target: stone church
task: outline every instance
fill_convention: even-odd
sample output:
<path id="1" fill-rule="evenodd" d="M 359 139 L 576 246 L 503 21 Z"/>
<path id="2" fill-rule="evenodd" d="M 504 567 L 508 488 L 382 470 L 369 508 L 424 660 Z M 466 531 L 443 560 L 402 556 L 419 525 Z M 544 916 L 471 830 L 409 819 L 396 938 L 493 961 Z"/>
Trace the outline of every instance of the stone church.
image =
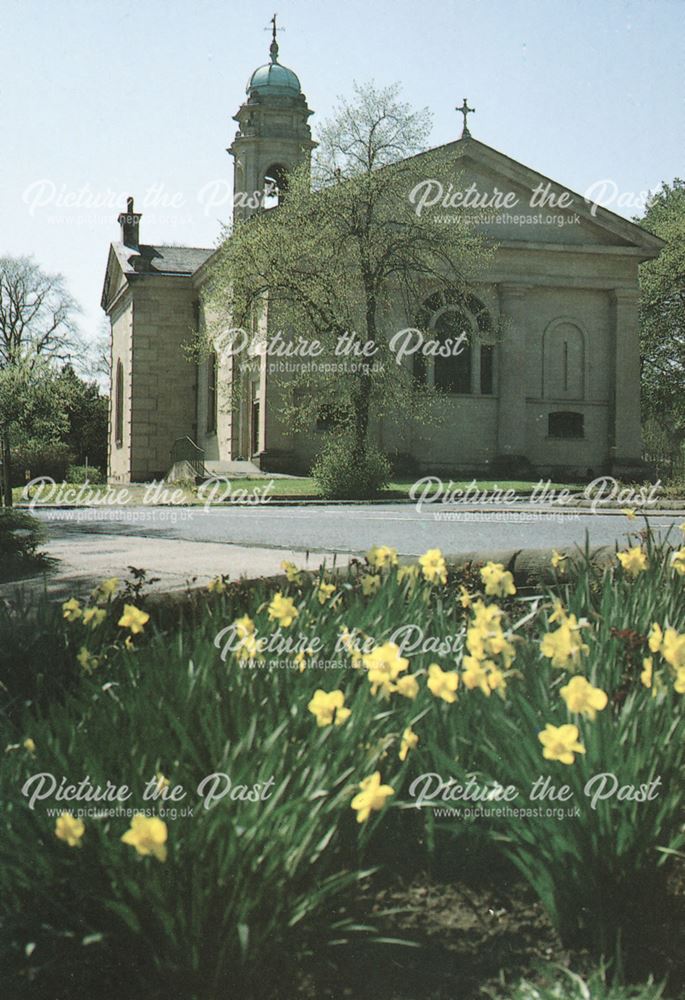
<path id="1" fill-rule="evenodd" d="M 532 208 L 534 193 L 546 192 L 549 204 L 564 205 L 564 187 L 472 137 L 466 124 L 469 105 L 463 101 L 464 128 L 461 138 L 440 148 L 452 158 L 461 178 L 481 191 L 513 192 L 517 206 L 478 223 L 496 242 L 495 256 L 474 291 L 471 310 L 440 300 L 426 303 L 437 340 L 453 327 L 455 316 L 470 329 L 467 349 L 449 363 L 429 361 L 427 377 L 444 392 L 435 405 L 442 408 L 440 426 L 414 426 L 406 414 L 382 420 L 373 428 L 381 447 L 424 473 L 523 474 L 524 470 L 541 475 L 629 474 L 638 468 L 641 455 L 638 313 L 638 265 L 658 255 L 663 242 L 638 226 L 573 194 L 572 208 Z M 236 461 L 249 461 L 268 471 L 306 472 L 327 428 L 323 419 L 306 434 L 291 435 L 278 409 L 279 385 L 263 358 L 248 375 L 238 405 L 221 406 L 222 387 L 234 368 L 215 352 L 199 362 L 189 361 L 185 347 L 201 321 L 201 294 L 214 249 L 155 245 L 142 242 L 140 218 L 131 199 L 119 218 L 121 241 L 111 243 L 101 303 L 111 322 L 110 482 L 144 481 L 165 476 L 176 460 L 194 458 L 210 472 L 223 473 Z M 309 157 L 314 145 L 309 124 L 311 113 L 297 75 L 280 63 L 274 27 L 269 62 L 253 71 L 235 118 L 239 126 L 228 151 L 234 159 L 234 217 L 254 211 L 254 195 L 283 190 L 289 170 Z M 398 314 L 396 330 L 408 325 Z M 498 328 L 504 333 L 495 339 L 489 331 Z"/>

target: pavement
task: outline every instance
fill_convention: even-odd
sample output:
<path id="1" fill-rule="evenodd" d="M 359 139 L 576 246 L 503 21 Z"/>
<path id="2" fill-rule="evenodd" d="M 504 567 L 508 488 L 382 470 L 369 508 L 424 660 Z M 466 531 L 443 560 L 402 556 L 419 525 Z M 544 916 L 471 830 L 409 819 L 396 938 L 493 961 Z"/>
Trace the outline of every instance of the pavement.
<path id="1" fill-rule="evenodd" d="M 374 543 L 394 546 L 402 556 L 414 557 L 435 546 L 448 556 L 535 549 L 573 550 L 589 541 L 590 546 L 628 544 L 629 534 L 645 526 L 642 516 L 630 522 L 621 512 L 567 510 L 523 503 L 512 505 L 425 505 L 421 511 L 407 504 L 277 506 L 272 504 L 246 507 L 124 507 L 35 510 L 48 532 L 47 554 L 56 562 L 51 572 L 22 580 L 21 589 L 35 592 L 46 589 L 54 600 L 86 592 L 105 576 L 125 577 L 129 566 L 145 569 L 149 576 L 158 578 L 152 589 L 171 591 L 204 584 L 222 572 L 232 579 L 277 574 L 284 558 L 305 569 L 346 564 L 352 556 L 364 554 Z M 685 511 L 675 510 L 650 513 L 649 522 L 659 535 L 682 523 Z M 0 597 L 14 594 L 18 583 L 0 585 Z"/>

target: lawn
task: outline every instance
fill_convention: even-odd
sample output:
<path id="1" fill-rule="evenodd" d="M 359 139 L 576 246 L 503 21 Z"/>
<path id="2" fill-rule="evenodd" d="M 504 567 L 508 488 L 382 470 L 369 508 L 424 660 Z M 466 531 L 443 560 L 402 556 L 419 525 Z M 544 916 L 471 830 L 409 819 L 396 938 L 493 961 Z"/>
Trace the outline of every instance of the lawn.
<path id="1" fill-rule="evenodd" d="M 185 1000 L 343 998 L 393 1000 L 483 997 L 482 987 L 501 1000 L 676 998 L 685 984 L 682 942 L 685 767 L 685 553 L 635 532 L 633 548 L 606 568 L 557 562 L 557 586 L 538 594 L 519 594 L 505 568 L 496 564 L 452 573 L 437 550 L 401 568 L 392 549 L 376 548 L 341 574 L 311 578 L 286 565 L 281 583 L 213 581 L 204 597 L 172 616 L 147 602 L 140 582 L 105 581 L 87 602 L 0 609 L 0 703 L 7 746 L 0 765 L 4 823 L 0 853 L 0 922 L 7 997 L 47 1000 L 66 994 L 106 1000 L 176 996 Z"/>

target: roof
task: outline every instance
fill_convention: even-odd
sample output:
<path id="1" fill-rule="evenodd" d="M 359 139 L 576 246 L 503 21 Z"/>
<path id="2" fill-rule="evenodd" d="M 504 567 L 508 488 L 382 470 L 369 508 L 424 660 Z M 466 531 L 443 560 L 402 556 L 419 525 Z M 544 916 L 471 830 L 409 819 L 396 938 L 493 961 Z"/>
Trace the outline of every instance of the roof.
<path id="1" fill-rule="evenodd" d="M 137 250 L 127 246 L 120 242 L 111 243 L 101 302 L 103 309 L 107 310 L 109 302 L 114 299 L 113 270 L 115 259 L 125 279 L 136 275 L 158 275 L 190 277 L 215 253 L 215 249 L 205 248 L 140 244 Z"/>

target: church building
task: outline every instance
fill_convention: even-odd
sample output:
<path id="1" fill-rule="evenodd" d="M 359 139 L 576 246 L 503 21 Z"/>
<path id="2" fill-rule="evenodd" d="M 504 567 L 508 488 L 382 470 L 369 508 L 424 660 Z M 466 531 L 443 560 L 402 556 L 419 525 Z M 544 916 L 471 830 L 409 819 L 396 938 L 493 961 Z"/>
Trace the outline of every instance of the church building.
<path id="1" fill-rule="evenodd" d="M 664 243 L 635 224 L 572 193 L 572 207 L 563 207 L 566 188 L 472 137 L 466 124 L 469 107 L 463 100 L 464 129 L 461 138 L 440 148 L 453 159 L 460 178 L 481 191 L 514 192 L 517 205 L 477 224 L 496 242 L 495 254 L 474 290 L 469 310 L 436 296 L 419 305 L 431 311 L 430 327 L 438 340 L 458 323 L 469 326 L 469 342 L 456 365 L 431 360 L 426 377 L 444 392 L 435 404 L 442 408 L 440 425 L 416 426 L 406 413 L 373 426 L 380 447 L 423 474 L 540 475 L 637 474 L 641 464 L 638 264 L 657 256 Z M 109 482 L 145 481 L 165 476 L 176 462 L 190 460 L 211 473 L 227 473 L 235 461 L 250 461 L 266 471 L 306 473 L 326 434 L 325 420 L 313 425 L 310 433 L 293 435 L 280 414 L 278 376 L 271 373 L 264 357 L 248 374 L 237 405 L 221 406 L 222 387 L 234 368 L 216 352 L 198 362 L 190 360 L 186 347 L 202 321 L 201 295 L 215 249 L 146 244 L 132 197 L 118 219 L 121 239 L 110 246 L 101 303 L 111 322 L 111 391 L 108 470 Z M 264 200 L 285 188 L 288 172 L 310 157 L 313 147 L 309 107 L 296 73 L 280 64 L 274 25 L 269 62 L 253 71 L 234 121 L 239 125 L 229 150 L 234 162 L 234 219 L 255 211 L 255 192 Z M 547 195 L 547 207 L 531 207 L 542 191 Z M 398 312 L 396 330 L 408 325 Z"/>

